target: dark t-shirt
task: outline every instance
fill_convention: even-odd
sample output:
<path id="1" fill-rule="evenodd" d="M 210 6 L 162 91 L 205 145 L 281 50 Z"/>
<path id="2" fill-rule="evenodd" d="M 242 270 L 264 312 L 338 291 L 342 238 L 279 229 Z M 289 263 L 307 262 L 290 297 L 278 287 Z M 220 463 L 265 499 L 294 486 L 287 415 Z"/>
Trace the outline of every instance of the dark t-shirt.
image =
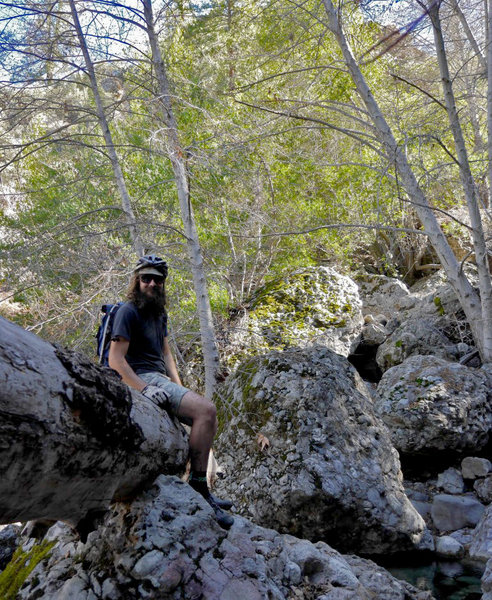
<path id="1" fill-rule="evenodd" d="M 167 374 L 162 352 L 165 338 L 167 334 L 167 318 L 165 314 L 155 318 L 147 316 L 143 317 L 138 308 L 132 302 L 127 302 L 118 309 L 112 329 L 112 339 L 120 337 L 124 338 L 130 342 L 128 350 L 125 358 L 135 373 L 152 372 Z"/>

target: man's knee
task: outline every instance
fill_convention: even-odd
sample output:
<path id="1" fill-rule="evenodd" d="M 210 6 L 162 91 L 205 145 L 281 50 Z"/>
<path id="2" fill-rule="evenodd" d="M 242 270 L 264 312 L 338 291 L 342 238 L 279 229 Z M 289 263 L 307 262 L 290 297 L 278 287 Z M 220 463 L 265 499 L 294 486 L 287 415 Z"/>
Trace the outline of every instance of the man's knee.
<path id="1" fill-rule="evenodd" d="M 217 425 L 217 413 L 215 405 L 209 400 L 193 392 L 188 392 L 183 398 L 181 405 L 183 412 L 185 412 L 195 420 L 196 419 L 207 422 L 216 429 Z"/>
<path id="2" fill-rule="evenodd" d="M 216 407 L 211 401 L 204 399 L 203 399 L 205 404 L 204 405 L 204 415 L 206 419 L 212 423 L 216 428 L 217 424 L 217 412 Z"/>
<path id="3" fill-rule="evenodd" d="M 208 424 L 214 435 L 215 435 L 218 426 L 217 413 L 216 406 L 209 400 L 203 399 L 203 403 L 201 409 L 202 413 L 201 415 L 203 420 Z"/>

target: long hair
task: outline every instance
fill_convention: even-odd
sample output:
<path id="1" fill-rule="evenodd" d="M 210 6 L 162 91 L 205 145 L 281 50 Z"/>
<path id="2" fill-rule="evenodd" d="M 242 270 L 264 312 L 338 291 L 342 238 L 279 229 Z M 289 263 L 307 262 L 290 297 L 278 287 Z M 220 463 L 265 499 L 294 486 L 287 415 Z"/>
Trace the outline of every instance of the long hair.
<path id="1" fill-rule="evenodd" d="M 145 313 L 148 313 L 157 316 L 166 314 L 166 299 L 165 280 L 163 286 L 155 288 L 158 293 L 154 298 L 144 295 L 140 290 L 140 278 L 138 273 L 134 273 L 129 283 L 126 296 L 128 301 L 132 302 L 140 310 Z"/>

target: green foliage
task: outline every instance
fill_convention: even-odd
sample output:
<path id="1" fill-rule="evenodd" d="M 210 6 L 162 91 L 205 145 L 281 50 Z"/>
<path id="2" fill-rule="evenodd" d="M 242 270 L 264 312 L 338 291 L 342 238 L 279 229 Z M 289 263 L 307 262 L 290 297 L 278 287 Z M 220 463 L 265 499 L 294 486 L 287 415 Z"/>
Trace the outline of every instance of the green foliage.
<path id="1" fill-rule="evenodd" d="M 246 4 L 217 1 L 207 11 L 167 7 L 160 29 L 160 42 L 168 70 L 182 149 L 186 153 L 192 203 L 208 275 L 210 298 L 215 317 L 224 319 L 230 307 L 241 304 L 266 281 L 274 279 L 286 270 L 329 263 L 341 270 L 364 268 L 396 276 L 408 276 L 408 258 L 419 245 L 413 238 L 361 229 L 329 228 L 335 224 L 420 227 L 402 189 L 391 159 L 383 153 L 347 71 L 340 67 L 340 51 L 324 24 L 326 17 L 322 4 L 309 0 L 297 8 L 284 0 L 272 3 L 255 0 Z M 8 118 L 16 125 L 4 124 L 5 162 L 17 155 L 20 140 L 26 147 L 5 176 L 20 199 L 12 206 L 0 204 L 1 250 L 10 258 L 2 267 L 2 293 L 15 293 L 16 311 L 0 307 L 3 313 L 44 336 L 91 352 L 100 303 L 121 298 L 134 256 L 113 173 L 94 114 L 94 102 L 83 73 L 11 91 L 12 97 L 5 100 Z M 106 64 L 100 51 L 96 68 L 110 125 L 145 247 L 166 256 L 174 269 L 168 288 L 173 329 L 184 353 L 196 344 L 198 324 L 186 246 L 162 117 L 149 64 L 128 49 Z M 438 208 L 448 210 L 460 202 L 452 139 L 441 104 L 437 63 L 432 53 L 422 51 L 411 34 L 384 52 L 387 29 L 362 17 L 358 5 L 344 7 L 344 25 L 363 72 L 424 189 Z M 467 98 L 480 96 L 486 83 L 470 76 L 477 59 L 465 56 L 455 84 L 464 91 L 458 98 L 462 117 L 471 110 Z M 469 119 L 462 118 L 473 156 L 472 167 L 479 181 L 485 174 L 484 148 L 472 141 L 478 132 Z M 18 98 L 29 111 L 29 120 L 17 117 Z"/>
<path id="2" fill-rule="evenodd" d="M 4 600 L 14 600 L 22 585 L 30 574 L 39 563 L 48 557 L 55 542 L 42 541 L 38 544 L 36 544 L 28 551 L 24 551 L 21 547 L 17 548 L 10 562 L 0 574 L 0 597 Z"/>
<path id="3" fill-rule="evenodd" d="M 440 315 L 442 316 L 445 314 L 445 310 L 442 304 L 441 298 L 437 296 L 433 299 L 434 304 L 436 307 Z"/>

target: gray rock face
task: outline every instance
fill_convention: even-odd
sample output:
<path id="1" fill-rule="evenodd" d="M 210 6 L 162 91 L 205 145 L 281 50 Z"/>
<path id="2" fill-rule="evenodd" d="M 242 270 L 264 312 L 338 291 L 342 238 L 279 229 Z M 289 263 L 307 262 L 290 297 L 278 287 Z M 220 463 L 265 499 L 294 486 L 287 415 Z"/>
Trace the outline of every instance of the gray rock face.
<path id="1" fill-rule="evenodd" d="M 492 471 L 492 463 L 487 459 L 479 457 L 467 457 L 462 460 L 461 464 L 462 474 L 465 479 L 475 479 L 479 477 L 484 477 L 488 475 L 488 473 Z"/>
<path id="2" fill-rule="evenodd" d="M 477 479 L 474 483 L 473 487 L 476 493 L 480 500 L 487 504 L 492 503 L 492 474 L 482 479 Z"/>
<path id="3" fill-rule="evenodd" d="M 380 316 L 374 318 L 367 316 L 361 333 L 361 341 L 371 346 L 380 346 L 386 339 L 388 335 L 385 325 L 385 318 Z"/>
<path id="4" fill-rule="evenodd" d="M 349 278 L 328 267 L 311 267 L 298 270 L 270 283 L 259 289 L 251 301 L 249 310 L 236 321 L 229 345 L 226 351 L 225 362 L 234 366 L 246 356 L 297 346 L 303 347 L 315 344 L 324 345 L 345 356 L 349 354 L 359 336 L 362 326 L 361 301 L 359 297 L 357 285 Z"/>
<path id="5" fill-rule="evenodd" d="M 11 559 L 17 546 L 17 542 L 20 531 L 20 526 L 11 524 L 13 525 L 0 526 L 0 571 L 2 571 Z"/>
<path id="6" fill-rule="evenodd" d="M 458 542 L 464 547 L 467 552 L 468 550 L 473 538 L 473 534 L 474 528 L 463 528 L 465 529 L 456 530 L 449 534 L 450 536 Z"/>
<path id="7" fill-rule="evenodd" d="M 362 310 L 364 315 L 370 314 L 375 315 L 383 315 L 388 319 L 392 318 L 396 312 L 409 309 L 414 307 L 416 303 L 416 299 L 411 295 L 407 286 L 398 279 L 375 274 L 373 275 L 365 275 L 363 280 L 357 282 L 359 287 L 359 292 L 362 299 L 363 306 Z"/>
<path id="8" fill-rule="evenodd" d="M 397 580 L 372 562 L 352 556 L 343 556 L 322 542 L 315 544 L 257 526 L 238 516 L 233 526 L 227 533 L 216 524 L 211 509 L 199 495 L 177 478 L 160 476 L 151 489 L 130 505 L 115 504 L 99 528 L 91 534 L 84 545 L 68 533 L 60 538 L 49 559 L 36 567 L 18 596 L 20 600 L 35 598 L 82 600 L 196 600 L 286 600 L 292 598 L 307 600 L 321 597 L 359 600 L 419 600 L 432 599 L 428 592 L 420 592 L 408 584 Z"/>
<path id="9" fill-rule="evenodd" d="M 464 554 L 464 547 L 456 540 L 450 536 L 440 536 L 436 541 L 436 553 L 441 556 L 449 558 L 461 558 Z"/>
<path id="10" fill-rule="evenodd" d="M 431 512 L 432 517 L 435 527 L 441 531 L 454 531 L 465 527 L 474 526 L 479 522 L 485 510 L 484 506 L 474 498 L 469 496 L 454 496 L 446 494 L 439 494 L 434 497 Z"/>
<path id="11" fill-rule="evenodd" d="M 467 451 L 481 449 L 487 444 L 492 428 L 492 393 L 486 376 L 481 370 L 471 369 L 457 363 L 452 363 L 432 356 L 412 356 L 403 363 L 392 368 L 385 372 L 378 386 L 380 399 L 375 402 L 375 410 L 382 418 L 389 429 L 393 443 L 398 450 L 406 454 L 429 453 L 436 451 Z"/>
<path id="12" fill-rule="evenodd" d="M 483 591 L 482 600 L 492 600 L 492 558 L 490 558 L 487 563 L 485 571 L 482 577 L 481 583 L 482 591 Z"/>
<path id="13" fill-rule="evenodd" d="M 379 346 L 375 360 L 383 371 L 401 363 L 410 356 L 417 355 L 430 355 L 448 359 L 452 358 L 452 343 L 436 325 L 432 319 L 416 317 L 405 321 Z"/>
<path id="14" fill-rule="evenodd" d="M 483 513 L 479 523 L 473 533 L 473 539 L 469 551 L 472 558 L 483 560 L 489 560 L 492 556 L 492 505 L 489 505 Z"/>
<path id="15" fill-rule="evenodd" d="M 450 468 L 438 475 L 437 486 L 446 492 L 451 494 L 455 493 L 458 494 L 464 492 L 464 481 L 460 471 L 454 468 Z"/>
<path id="16" fill-rule="evenodd" d="M 348 361 L 324 347 L 270 354 L 244 362 L 218 393 L 220 420 L 224 424 L 215 447 L 226 476 L 219 484 L 222 493 L 233 498 L 240 512 L 257 523 L 312 540 L 324 540 L 342 550 L 363 553 L 385 553 L 429 545 L 424 523 L 404 493 L 398 456 L 391 444 L 386 430 L 374 413 L 372 403 L 362 382 Z M 264 448 L 257 446 L 258 434 Z"/>
<path id="17" fill-rule="evenodd" d="M 472 344 L 470 329 L 459 303 L 456 294 L 447 280 L 443 271 L 440 271 L 419 281 L 410 288 L 411 296 L 417 300 L 415 309 L 409 312 L 413 318 L 430 318 L 434 324 L 434 328 L 443 332 L 448 339 L 457 344 Z M 477 280 L 476 269 L 465 266 L 466 274 L 472 283 Z"/>
<path id="18" fill-rule="evenodd" d="M 364 327 L 363 334 L 365 341 L 375 340 L 380 345 L 377 356 L 378 365 L 383 371 L 404 361 L 407 357 L 418 354 L 423 355 L 436 355 L 442 358 L 453 360 L 459 359 L 473 350 L 473 342 L 470 330 L 455 294 L 441 271 L 418 282 L 409 289 L 400 281 L 383 276 L 372 275 L 359 282 L 359 290 L 363 303 L 362 311 L 364 315 L 381 323 L 379 316 L 384 316 L 386 320 L 384 332 L 380 326 L 375 329 L 370 326 Z M 467 274 L 473 281 L 476 277 L 471 268 Z"/>

